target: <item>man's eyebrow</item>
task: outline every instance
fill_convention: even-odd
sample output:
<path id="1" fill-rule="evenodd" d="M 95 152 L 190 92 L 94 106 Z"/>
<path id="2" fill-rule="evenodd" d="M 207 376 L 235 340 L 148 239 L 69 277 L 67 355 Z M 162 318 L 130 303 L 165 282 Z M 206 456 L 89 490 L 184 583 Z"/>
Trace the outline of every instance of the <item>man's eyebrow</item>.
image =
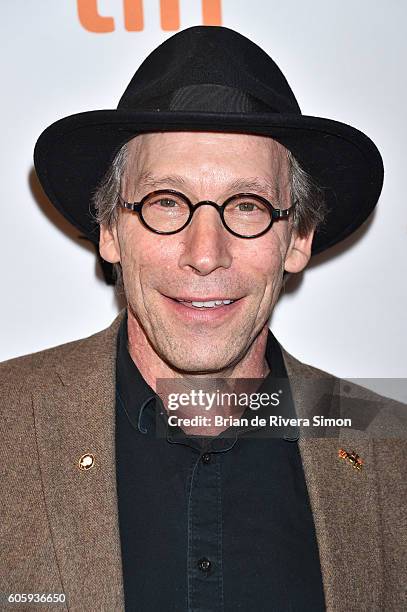
<path id="1" fill-rule="evenodd" d="M 228 190 L 239 192 L 252 192 L 257 193 L 266 197 L 270 197 L 279 203 L 280 199 L 280 187 L 278 182 L 273 182 L 266 178 L 252 177 L 253 178 L 241 179 L 237 179 L 231 182 L 228 186 Z"/>
<path id="2" fill-rule="evenodd" d="M 158 176 L 153 175 L 150 171 L 146 171 L 137 177 L 136 182 L 137 187 L 141 185 L 144 187 L 153 187 L 170 186 L 175 188 L 180 185 L 187 188 L 187 181 L 180 175 L 176 174 L 165 176 L 158 177 Z"/>
<path id="3" fill-rule="evenodd" d="M 224 191 L 233 193 L 246 192 L 253 192 L 278 202 L 280 201 L 280 190 L 278 182 L 275 183 L 266 178 L 256 177 L 250 177 L 248 178 L 242 178 L 233 180 L 225 186 Z M 150 188 L 154 189 L 164 187 L 170 187 L 175 189 L 186 188 L 192 188 L 191 184 L 182 176 L 178 174 L 173 174 L 165 176 L 155 176 L 151 171 L 146 171 L 137 177 L 136 182 L 136 187 Z"/>

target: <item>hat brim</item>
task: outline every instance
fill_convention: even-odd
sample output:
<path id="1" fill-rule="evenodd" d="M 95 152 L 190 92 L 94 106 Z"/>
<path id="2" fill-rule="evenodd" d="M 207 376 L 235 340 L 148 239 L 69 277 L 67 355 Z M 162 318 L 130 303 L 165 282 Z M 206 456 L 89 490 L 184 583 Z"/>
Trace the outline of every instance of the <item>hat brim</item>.
<path id="1" fill-rule="evenodd" d="M 382 188 L 384 172 L 382 158 L 374 143 L 362 132 L 344 123 L 317 117 L 289 114 L 254 113 L 250 115 L 241 113 L 188 112 L 141 112 L 119 109 L 86 112 L 69 116 L 54 123 L 43 132 L 36 143 L 34 154 L 34 164 L 43 189 L 56 208 L 83 234 L 94 243 L 98 243 L 99 231 L 91 212 L 92 196 L 120 147 L 138 134 L 157 131 L 206 131 L 243 133 L 270 136 L 290 150 L 303 167 L 324 190 L 328 209 L 327 221 L 314 235 L 312 255 L 322 252 L 346 238 L 364 222 L 375 207 Z"/>

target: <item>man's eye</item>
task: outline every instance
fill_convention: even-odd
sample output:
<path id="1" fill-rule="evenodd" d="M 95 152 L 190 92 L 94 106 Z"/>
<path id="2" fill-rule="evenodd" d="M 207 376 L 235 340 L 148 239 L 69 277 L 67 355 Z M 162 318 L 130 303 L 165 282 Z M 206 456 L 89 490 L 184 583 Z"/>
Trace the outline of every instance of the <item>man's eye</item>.
<path id="1" fill-rule="evenodd" d="M 155 202 L 157 204 L 161 207 L 166 208 L 172 208 L 176 206 L 177 206 L 177 202 L 175 200 L 164 198 L 166 199 L 161 199 Z"/>
<path id="2" fill-rule="evenodd" d="M 253 202 L 241 202 L 236 205 L 235 210 L 238 212 L 251 213 L 262 212 L 264 211 L 264 207 Z"/>
<path id="3" fill-rule="evenodd" d="M 254 211 L 255 207 L 256 208 L 258 207 L 253 203 L 240 203 L 238 206 L 240 211 L 246 212 L 250 212 Z"/>

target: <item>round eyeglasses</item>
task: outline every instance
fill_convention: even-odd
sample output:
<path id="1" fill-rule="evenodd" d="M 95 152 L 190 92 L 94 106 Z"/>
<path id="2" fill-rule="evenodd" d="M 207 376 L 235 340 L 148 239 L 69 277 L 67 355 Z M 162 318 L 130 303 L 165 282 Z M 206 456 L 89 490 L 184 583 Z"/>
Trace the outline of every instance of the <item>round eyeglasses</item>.
<path id="1" fill-rule="evenodd" d="M 271 227 L 274 221 L 281 219 L 287 219 L 295 206 L 295 203 L 287 209 L 276 209 L 268 200 L 261 196 L 249 193 L 241 193 L 231 196 L 220 206 L 215 202 L 207 200 L 193 204 L 183 193 L 170 189 L 154 191 L 146 195 L 138 202 L 131 203 L 127 202 L 118 194 L 119 204 L 122 208 L 138 213 L 141 221 L 148 229 L 158 234 L 170 235 L 181 231 L 189 224 L 195 211 L 202 205 L 209 205 L 214 206 L 220 215 L 224 227 L 235 236 L 243 238 L 256 238 L 266 233 Z"/>

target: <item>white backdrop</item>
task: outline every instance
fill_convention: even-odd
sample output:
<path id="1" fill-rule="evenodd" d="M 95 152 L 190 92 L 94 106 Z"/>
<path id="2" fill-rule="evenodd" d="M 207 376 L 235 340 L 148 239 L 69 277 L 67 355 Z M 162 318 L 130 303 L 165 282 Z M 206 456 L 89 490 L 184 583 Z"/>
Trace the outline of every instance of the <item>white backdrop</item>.
<path id="1" fill-rule="evenodd" d="M 405 189 L 406 87 L 405 70 L 407 4 L 402 0 L 313 0 L 309 3 L 302 0 L 221 0 L 222 25 L 236 29 L 264 48 L 280 66 L 293 89 L 304 114 L 328 117 L 354 125 L 372 137 L 384 157 L 386 183 L 374 217 L 358 234 L 360 240 L 348 239 L 332 258 L 320 255 L 279 301 L 270 325 L 284 347 L 302 360 L 344 377 L 407 378 L 406 342 L 407 280 L 407 213 Z M 159 0 L 143 0 L 144 22 L 142 31 L 126 31 L 122 0 L 81 0 L 91 5 L 96 3 L 100 16 L 112 16 L 113 32 L 92 33 L 79 22 L 77 0 L 2 0 L 2 88 L 1 109 L 2 223 L 2 287 L 0 305 L 0 361 L 92 334 L 110 324 L 119 309 L 112 288 L 104 285 L 93 251 L 76 238 L 77 234 L 53 209 L 41 192 L 33 173 L 32 152 L 37 137 L 46 126 L 65 115 L 92 109 L 115 108 L 124 88 L 147 53 L 175 32 L 161 29 Z M 201 0 L 180 1 L 180 29 L 202 23 Z M 369 382 L 385 391 L 381 381 Z"/>

